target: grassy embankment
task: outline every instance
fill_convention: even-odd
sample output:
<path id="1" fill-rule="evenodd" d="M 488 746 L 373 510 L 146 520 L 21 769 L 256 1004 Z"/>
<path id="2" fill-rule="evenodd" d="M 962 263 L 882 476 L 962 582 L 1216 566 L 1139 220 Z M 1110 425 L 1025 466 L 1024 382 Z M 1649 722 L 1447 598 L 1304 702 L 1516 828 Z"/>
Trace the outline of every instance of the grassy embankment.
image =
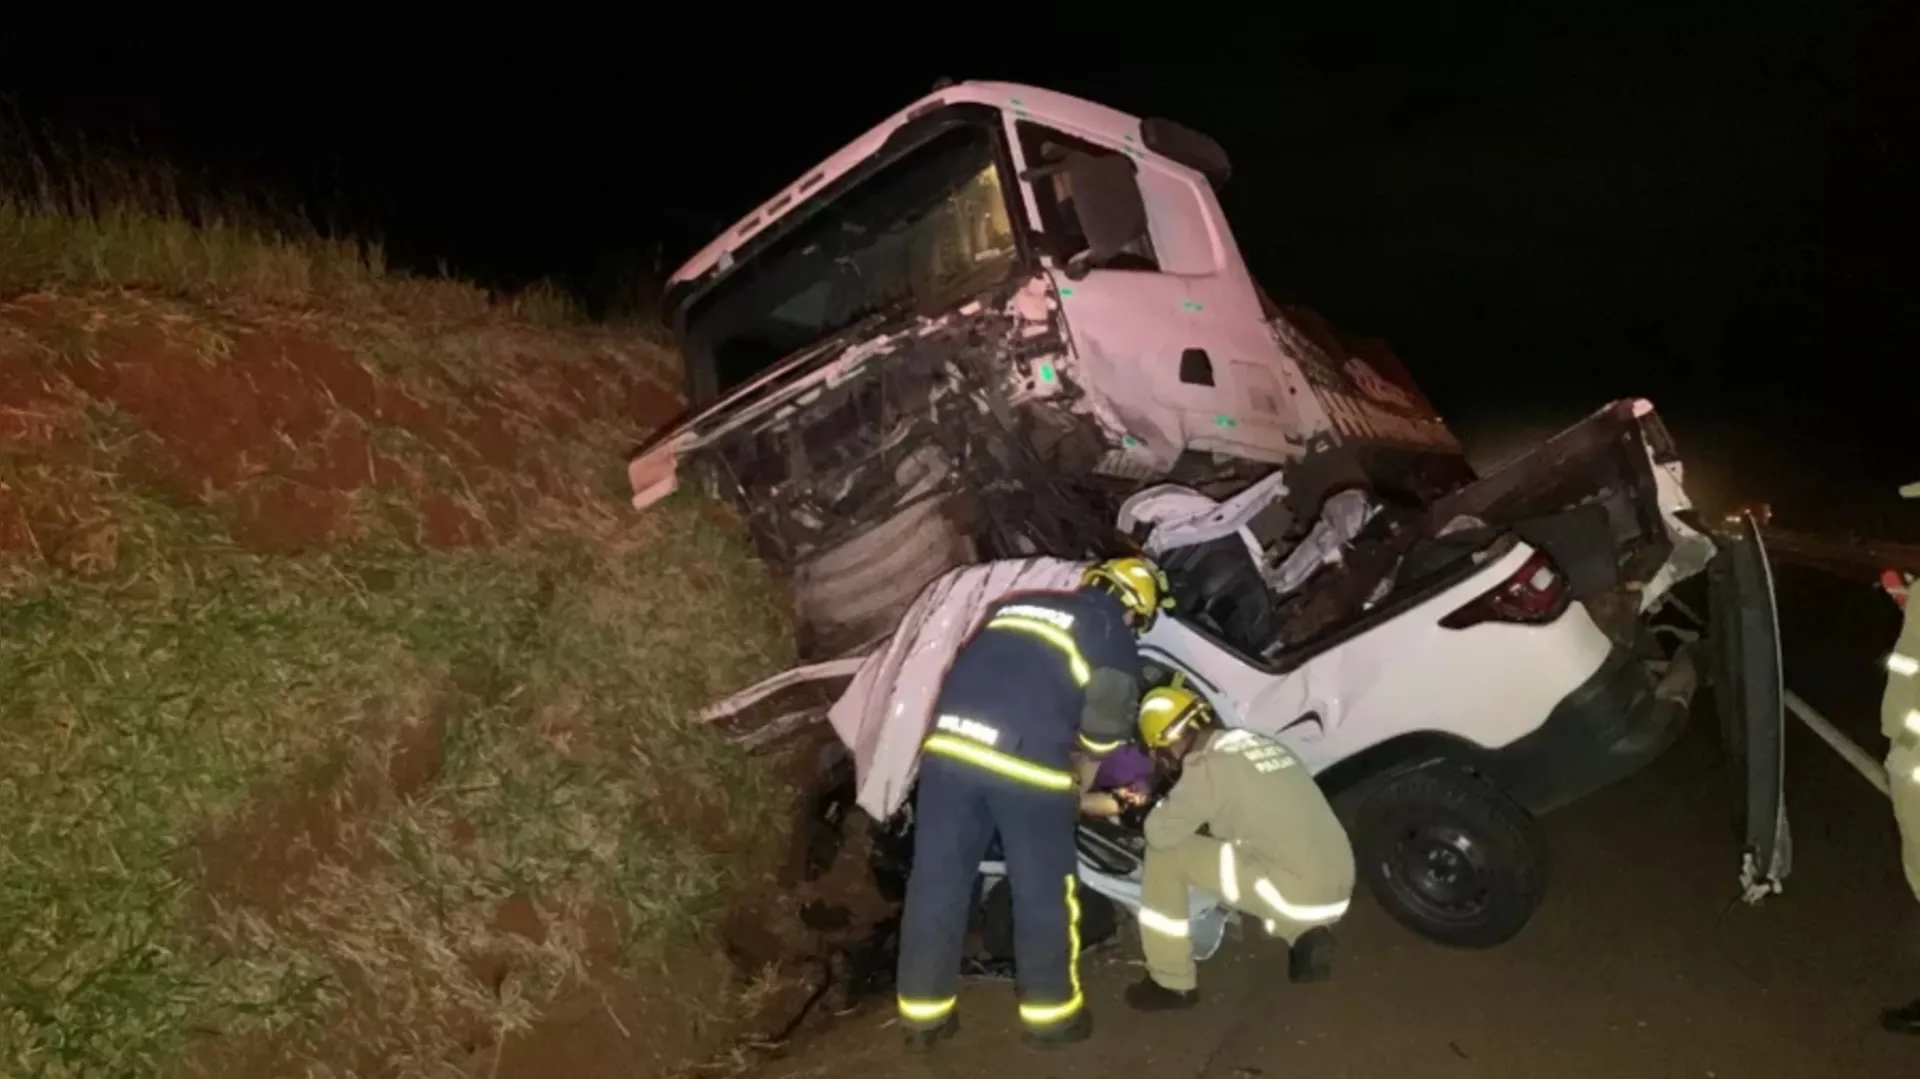
<path id="1" fill-rule="evenodd" d="M 790 639 L 770 583 L 715 507 L 685 503 L 636 519 L 622 501 L 622 451 L 673 410 L 674 359 L 640 333 L 583 325 L 550 292 L 494 303 L 477 288 L 389 273 L 376 246 L 263 226 L 243 214 L 186 212 L 151 172 L 92 167 L 71 187 L 15 180 L 0 192 L 0 1074 L 23 1076 L 205 1074 L 490 1074 L 569 1000 L 642 975 L 701 937 L 772 826 L 767 776 L 685 717 L 698 703 L 784 663 Z M 692 990 L 666 1009 L 695 1024 L 727 1003 Z"/>

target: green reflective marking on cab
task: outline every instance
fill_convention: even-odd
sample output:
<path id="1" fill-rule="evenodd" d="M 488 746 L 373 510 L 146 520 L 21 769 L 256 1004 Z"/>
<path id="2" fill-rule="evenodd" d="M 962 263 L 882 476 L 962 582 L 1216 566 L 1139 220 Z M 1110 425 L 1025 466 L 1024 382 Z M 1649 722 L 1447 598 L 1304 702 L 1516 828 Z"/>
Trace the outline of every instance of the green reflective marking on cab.
<path id="1" fill-rule="evenodd" d="M 1182 305 L 1186 310 L 1198 312 L 1204 309 L 1202 304 L 1196 301 L 1190 300 L 1184 300 Z"/>
<path id="2" fill-rule="evenodd" d="M 1223 428 L 1233 428 L 1237 427 L 1237 422 L 1233 417 L 1222 414 L 1216 416 L 1214 421 L 1217 426 Z"/>
<path id="3" fill-rule="evenodd" d="M 1129 448 L 1136 447 L 1140 444 L 1139 440 L 1130 434 L 1123 435 L 1122 441 L 1122 445 Z"/>
<path id="4" fill-rule="evenodd" d="M 1073 295 L 1074 291 L 1071 287 L 1062 287 L 1058 290 L 1061 297 L 1068 297 Z"/>
<path id="5" fill-rule="evenodd" d="M 1056 377 L 1056 372 L 1054 366 L 1050 363 L 1042 363 L 1039 368 L 1039 376 L 1042 381 L 1050 383 L 1055 381 Z"/>

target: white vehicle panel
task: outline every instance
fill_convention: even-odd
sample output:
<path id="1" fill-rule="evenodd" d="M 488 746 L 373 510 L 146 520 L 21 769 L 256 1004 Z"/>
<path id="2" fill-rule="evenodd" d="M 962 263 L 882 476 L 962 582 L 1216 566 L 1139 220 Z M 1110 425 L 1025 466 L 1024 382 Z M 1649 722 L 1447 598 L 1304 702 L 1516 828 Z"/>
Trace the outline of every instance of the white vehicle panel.
<path id="1" fill-rule="evenodd" d="M 1488 749 L 1504 747 L 1540 727 L 1558 704 L 1601 668 L 1613 646 L 1578 602 L 1552 623 L 1541 625 L 1485 623 L 1461 630 L 1443 629 L 1438 620 L 1504 581 L 1533 555 L 1534 548 L 1520 544 L 1473 576 L 1285 673 L 1272 673 L 1249 664 L 1191 626 L 1171 618 L 1160 619 L 1142 640 L 1142 656 L 1166 661 L 1189 672 L 1229 726 L 1245 727 L 1277 736 L 1315 772 L 1400 735 L 1421 730 L 1468 734 Z M 1307 714 L 1318 715 L 1320 722 L 1288 726 Z"/>

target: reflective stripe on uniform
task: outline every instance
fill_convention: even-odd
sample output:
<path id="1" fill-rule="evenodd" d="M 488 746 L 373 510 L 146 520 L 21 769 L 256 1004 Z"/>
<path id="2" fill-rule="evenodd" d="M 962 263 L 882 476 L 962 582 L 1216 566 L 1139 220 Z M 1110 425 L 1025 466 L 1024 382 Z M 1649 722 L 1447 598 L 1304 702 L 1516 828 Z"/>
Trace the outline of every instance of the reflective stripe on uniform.
<path id="1" fill-rule="evenodd" d="M 1084 733 L 1078 734 L 1078 740 L 1082 747 L 1094 754 L 1099 755 L 1110 753 L 1125 745 L 1125 740 L 1118 740 L 1107 742 L 1099 741 L 1091 738 Z"/>
<path id="2" fill-rule="evenodd" d="M 897 998 L 897 1005 L 900 1016 L 910 1022 L 924 1024 L 942 1019 L 954 1009 L 957 1003 L 957 997 L 951 997 L 944 1000 L 923 1000 L 911 999 L 903 996 Z"/>
<path id="3" fill-rule="evenodd" d="M 1028 633 L 1045 641 L 1064 655 L 1076 684 L 1084 688 L 1091 679 L 1091 671 L 1071 635 L 1057 624 L 1032 616 L 1002 612 L 985 624 L 988 630 L 1000 629 Z"/>
<path id="4" fill-rule="evenodd" d="M 1071 630 L 1076 618 L 1069 613 L 1042 606 L 1027 604 L 1015 604 L 1002 608 L 996 613 L 996 617 L 1011 617 L 1026 618 L 1048 623 L 1064 631 Z"/>
<path id="5" fill-rule="evenodd" d="M 1054 1004 L 1034 1003 L 1022 1003 L 1019 1008 L 1020 1019 L 1029 1026 L 1048 1026 L 1070 1019 L 1084 1007 L 1084 1000 L 1078 967 L 1081 941 L 1080 934 L 1080 908 L 1077 898 L 1077 874 L 1069 873 L 1065 879 L 1065 900 L 1068 910 L 1068 963 L 1070 995 L 1068 1000 Z"/>
<path id="6" fill-rule="evenodd" d="M 1206 747 L 1207 751 L 1222 752 L 1234 750 L 1244 744 L 1260 740 L 1260 736 L 1254 732 L 1241 728 L 1226 730 L 1213 739 Z"/>
<path id="7" fill-rule="evenodd" d="M 1289 903 L 1269 880 L 1261 878 L 1255 881 L 1254 889 L 1257 895 L 1281 914 L 1292 921 L 1305 923 L 1330 920 L 1342 917 L 1350 907 L 1350 901 L 1344 900 L 1333 903 L 1312 905 Z"/>
<path id="8" fill-rule="evenodd" d="M 1897 652 L 1889 654 L 1886 660 L 1886 667 L 1891 673 L 1906 677 L 1911 677 L 1920 673 L 1920 659 Z"/>
<path id="9" fill-rule="evenodd" d="M 922 746 L 924 750 L 977 766 L 1014 780 L 1049 790 L 1070 791 L 1078 785 L 1076 779 L 1067 772 L 1040 766 L 955 735 L 937 733 L 928 737 Z"/>
<path id="10" fill-rule="evenodd" d="M 1904 726 L 1907 732 L 1920 735 L 1920 709 L 1910 709 L 1904 720 Z"/>
<path id="11" fill-rule="evenodd" d="M 1142 905 L 1136 915 L 1141 927 L 1162 935 L 1177 938 L 1185 938 L 1189 936 L 1189 920 L 1185 917 L 1176 918 Z"/>
<path id="12" fill-rule="evenodd" d="M 1230 905 L 1237 904 L 1240 898 L 1240 891 L 1238 883 L 1236 859 L 1232 844 L 1223 842 L 1220 846 L 1219 876 L 1223 900 Z"/>

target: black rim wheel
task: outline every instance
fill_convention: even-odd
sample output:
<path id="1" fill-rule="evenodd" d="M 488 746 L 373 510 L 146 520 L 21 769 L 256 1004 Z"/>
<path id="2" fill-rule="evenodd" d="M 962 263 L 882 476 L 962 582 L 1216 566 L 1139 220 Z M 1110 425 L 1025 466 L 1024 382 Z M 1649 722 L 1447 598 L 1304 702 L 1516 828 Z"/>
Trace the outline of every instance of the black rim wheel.
<path id="1" fill-rule="evenodd" d="M 1405 829 L 1389 852 L 1384 868 L 1387 881 L 1404 902 L 1435 922 L 1454 925 L 1470 924 L 1486 916 L 1489 904 L 1488 868 L 1484 848 L 1462 829 L 1446 825 L 1421 825 Z"/>

